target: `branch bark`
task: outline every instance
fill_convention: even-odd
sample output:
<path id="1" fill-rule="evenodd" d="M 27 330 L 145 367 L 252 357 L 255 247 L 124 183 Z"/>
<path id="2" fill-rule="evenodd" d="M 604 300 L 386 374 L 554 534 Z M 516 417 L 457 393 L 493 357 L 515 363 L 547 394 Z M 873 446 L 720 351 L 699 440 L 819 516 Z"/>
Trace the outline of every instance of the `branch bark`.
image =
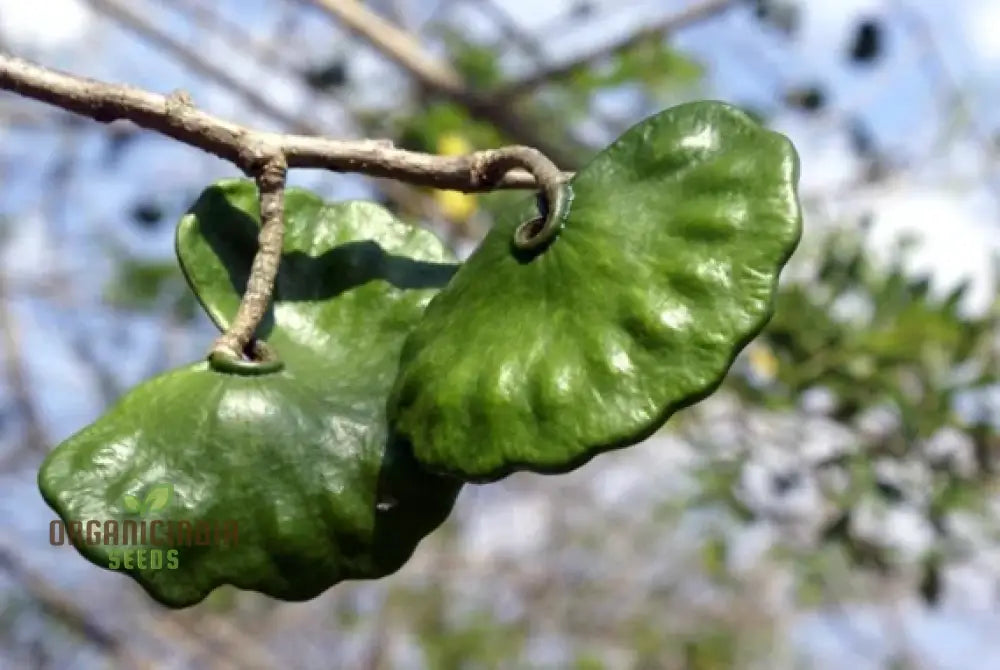
<path id="1" fill-rule="evenodd" d="M 87 0 L 94 9 L 140 37 L 149 41 L 183 64 L 190 70 L 219 85 L 239 97 L 250 107 L 261 112 L 280 124 L 285 131 L 310 135 L 323 135 L 316 126 L 266 100 L 262 106 L 260 95 L 251 87 L 233 77 L 227 72 L 204 58 L 187 44 L 178 41 L 156 23 L 130 9 L 117 0 Z M 430 219 L 438 217 L 438 209 L 432 205 L 433 201 L 414 188 L 401 182 L 384 179 L 378 183 L 378 190 L 389 198 L 420 217 Z M 237 48 L 253 53 L 253 46 L 244 39 L 239 39 L 227 31 L 222 35 L 235 39 Z M 272 61 L 267 54 L 258 54 L 258 61 L 276 66 L 279 61 Z"/>
<path id="2" fill-rule="evenodd" d="M 499 189 L 538 189 L 539 185 L 532 174 L 522 169 L 511 170 L 501 175 L 486 169 L 501 159 L 508 163 L 511 146 L 501 150 L 485 150 L 462 156 L 440 156 L 397 149 L 387 140 L 335 140 L 313 136 L 275 133 L 255 130 L 216 117 L 197 109 L 186 94 L 179 92 L 164 96 L 125 85 L 111 84 L 59 72 L 0 53 L 0 87 L 104 123 L 126 120 L 217 156 L 234 164 L 251 174 L 255 167 L 276 154 L 283 155 L 289 168 L 308 168 L 357 173 L 396 180 L 422 186 L 468 192 L 481 192 Z"/>
<path id="3" fill-rule="evenodd" d="M 58 72 L 0 53 L 0 87 L 104 123 L 126 120 L 228 160 L 256 179 L 261 198 L 262 228 L 260 245 L 238 315 L 224 335 L 213 345 L 213 353 L 232 359 L 242 357 L 269 303 L 282 249 L 283 229 L 283 200 L 286 172 L 289 167 L 324 168 L 340 172 L 357 172 L 431 187 L 468 191 L 490 190 L 502 187 L 543 189 L 550 202 L 555 202 L 566 176 L 537 149 L 515 145 L 456 157 L 437 156 L 395 149 L 389 142 L 376 140 L 344 141 L 257 131 L 214 117 L 197 109 L 188 95 L 180 90 L 166 97 L 124 85 L 115 85 Z"/>
<path id="4" fill-rule="evenodd" d="M 287 167 L 283 155 L 277 154 L 271 158 L 257 171 L 256 178 L 260 202 L 261 229 L 259 235 L 259 248 L 252 265 L 246 290 L 236 315 L 229 329 L 215 343 L 213 351 L 238 360 L 245 351 L 270 304 L 278 271 L 284 237 L 284 208 Z"/>

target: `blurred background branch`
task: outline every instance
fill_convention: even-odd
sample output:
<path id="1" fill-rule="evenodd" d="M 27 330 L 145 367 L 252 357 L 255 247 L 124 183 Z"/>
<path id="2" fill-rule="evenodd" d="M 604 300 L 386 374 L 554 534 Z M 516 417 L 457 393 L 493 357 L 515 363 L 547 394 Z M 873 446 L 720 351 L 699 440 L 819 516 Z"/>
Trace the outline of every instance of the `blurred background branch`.
<path id="1" fill-rule="evenodd" d="M 0 247 L 3 378 L 0 382 L 0 511 L 6 522 L 0 550 L 0 667 L 103 668 L 107 667 L 484 668 L 687 668 L 997 667 L 1000 546 L 996 473 L 1000 442 L 996 175 L 998 148 L 996 11 L 984 2 L 768 0 L 561 0 L 543 3 L 524 0 L 285 0 L 267 3 L 178 0 L 0 0 L 0 43 L 5 51 L 75 74 L 162 91 L 184 88 L 209 113 L 253 128 L 339 138 L 383 137 L 408 150 L 454 156 L 510 144 L 534 145 L 571 171 L 635 121 L 668 106 L 699 98 L 727 99 L 793 139 L 802 156 L 806 238 L 785 275 L 773 321 L 739 358 L 719 394 L 679 414 L 643 446 L 603 456 L 565 478 L 518 475 L 494 486 L 465 488 L 453 517 L 396 576 L 376 582 L 341 585 L 308 604 L 284 604 L 224 588 L 190 612 L 164 612 L 127 579 L 92 566 L 70 549 L 48 545 L 50 512 L 38 496 L 33 477 L 42 453 L 92 420 L 125 389 L 150 375 L 200 357 L 215 333 L 183 282 L 172 256 L 172 225 L 208 182 L 235 174 L 230 165 L 124 124 L 89 124 L 7 94 L 0 95 Z M 319 171 L 297 171 L 290 179 L 331 199 L 371 198 L 438 232 L 465 256 L 499 215 L 530 194 L 455 192 Z"/>

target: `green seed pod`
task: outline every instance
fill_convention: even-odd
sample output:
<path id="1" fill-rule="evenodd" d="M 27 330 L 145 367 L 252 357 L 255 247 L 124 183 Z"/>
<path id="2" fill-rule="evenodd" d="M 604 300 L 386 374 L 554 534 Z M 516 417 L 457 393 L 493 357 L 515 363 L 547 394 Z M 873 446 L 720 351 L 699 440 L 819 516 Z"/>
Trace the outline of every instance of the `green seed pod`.
<path id="1" fill-rule="evenodd" d="M 308 600 L 341 580 L 377 578 L 399 569 L 420 541 L 446 519 L 461 484 L 425 472 L 388 432 L 384 411 L 402 343 L 435 291 L 455 272 L 453 257 L 430 233 L 402 224 L 370 202 L 328 205 L 306 192 L 293 189 L 287 193 L 287 228 L 272 310 L 256 335 L 279 360 L 261 362 L 215 359 L 174 370 L 139 385 L 98 420 L 57 447 L 44 462 L 38 477 L 43 497 L 63 520 L 69 539 L 91 562 L 128 573 L 155 599 L 173 608 L 201 602 L 217 586 L 229 584 L 285 600 Z M 255 187 L 248 181 L 225 181 L 207 190 L 178 227 L 177 252 L 188 281 L 220 330 L 235 316 L 256 248 L 258 221 Z"/>
<path id="2" fill-rule="evenodd" d="M 770 316 L 779 273 L 798 243 L 802 222 L 797 198 L 798 158 L 789 140 L 761 127 L 745 114 L 723 103 L 700 102 L 669 109 L 634 126 L 575 175 L 567 187 L 573 199 L 563 198 L 558 234 L 546 244 L 526 251 L 513 242 L 516 229 L 536 214 L 530 206 L 499 222 L 431 304 L 406 342 L 388 414 L 395 431 L 411 443 L 416 459 L 429 468 L 473 481 L 491 481 L 515 470 L 564 473 L 603 451 L 634 444 L 658 429 L 673 412 L 706 396 L 719 385 L 738 352 L 763 328 Z"/>

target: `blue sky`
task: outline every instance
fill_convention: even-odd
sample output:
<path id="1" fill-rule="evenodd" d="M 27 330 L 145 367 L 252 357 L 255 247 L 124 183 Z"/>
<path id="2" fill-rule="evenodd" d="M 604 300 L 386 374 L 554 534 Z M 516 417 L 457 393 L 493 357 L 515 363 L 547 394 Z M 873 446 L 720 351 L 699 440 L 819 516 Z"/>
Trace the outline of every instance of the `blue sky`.
<path id="1" fill-rule="evenodd" d="M 738 103 L 773 104 L 775 86 L 821 81 L 829 86 L 835 110 L 824 127 L 784 113 L 775 124 L 795 141 L 803 158 L 802 192 L 816 195 L 824 215 L 834 220 L 870 210 L 875 214 L 875 246 L 884 249 L 897 234 L 914 231 L 926 239 L 913 258 L 914 267 L 934 271 L 936 289 L 942 292 L 967 276 L 977 280 L 967 308 L 981 310 L 991 296 L 990 253 L 999 250 L 1000 203 L 983 175 L 997 173 L 983 158 L 982 133 L 970 133 L 943 149 L 927 152 L 943 123 L 941 92 L 956 87 L 966 92 L 979 128 L 989 131 L 1000 126 L 1000 1 L 980 0 L 881 2 L 875 0 L 810 0 L 805 3 L 803 32 L 791 48 L 779 37 L 761 32 L 743 11 L 682 33 L 677 42 L 708 65 L 713 76 L 706 94 Z M 91 339 L 106 342 L 95 351 L 102 360 L 123 360 L 122 382 L 135 383 L 150 373 L 150 366 L 179 364 L 199 355 L 212 334 L 207 325 L 195 333 L 174 333 L 170 352 L 162 351 L 162 322 L 152 317 L 128 317 L 130 355 L 123 357 L 107 329 L 120 318 L 98 302 L 110 267 L 92 263 L 105 239 L 114 239 L 142 257 L 170 258 L 173 232 L 168 225 L 153 234 L 137 234 L 125 222 L 130 205 L 155 182 L 178 191 L 236 173 L 231 166 L 165 140 L 146 139 L 113 170 L 101 169 L 103 145 L 99 133 L 89 134 L 75 150 L 90 170 L 69 184 L 70 214 L 52 218 L 44 183 L 44 167 L 67 146 L 64 138 L 48 134 L 15 132 L 0 126 L 4 147 L 0 214 L 18 221 L 0 264 L 7 276 L 28 284 L 58 268 L 73 278 L 73 293 L 58 305 L 21 296 L 11 304 L 32 384 L 52 442 L 59 441 L 95 418 L 104 407 L 95 383 L 65 339 L 66 329 L 82 327 Z M 188 89 L 200 106 L 219 115 L 259 126 L 274 125 L 140 41 L 95 20 L 77 0 L 0 0 L 0 29 L 18 53 L 76 73 L 130 83 L 165 93 L 177 87 Z M 937 659 L 932 668 L 1000 668 L 999 626 L 991 608 L 932 615 L 904 607 L 903 629 Z M 859 14 L 897 12 L 901 6 L 916 14 L 930 31 L 932 49 L 895 25 L 889 36 L 889 58 L 871 71 L 856 72 L 843 64 L 841 56 Z M 881 144 L 913 165 L 898 179 L 874 189 L 842 192 L 856 168 L 843 131 L 843 111 L 859 114 L 872 128 Z M 563 30 L 542 40 L 549 55 L 557 60 L 609 39 L 682 2 L 620 0 L 618 9 L 589 30 Z M 32 535 L 50 515 L 23 472 L 0 482 L 0 515 L 15 520 L 6 533 Z M 231 62 L 239 77 L 264 85 L 274 101 L 293 111 L 311 104 L 307 92 L 285 80 L 270 78 L 219 41 L 209 39 L 198 48 L 219 62 Z M 796 633 L 832 667 L 867 667 L 826 617 L 804 619 Z M 382 85 L 352 89 L 353 101 L 390 103 L 403 81 L 395 70 L 373 54 L 360 52 L 356 70 Z M 508 0 L 501 4 L 513 19 L 531 30 L 547 25 L 568 4 L 562 1 Z M 316 187 L 331 198 L 361 197 L 368 193 L 363 179 L 297 172 L 292 183 Z M 327 22 L 314 15 L 304 30 L 311 48 L 289 54 L 292 61 L 339 48 Z M 272 23 L 271 2 L 242 2 L 241 17 L 259 27 Z M 331 108 L 310 108 L 332 134 L 351 134 L 345 120 Z M 877 633 L 887 620 L 852 611 L 853 624 Z M 463 23 L 473 35 L 483 33 L 488 23 L 471 13 Z M 12 175 L 14 159 L 49 156 Z M 58 563 L 65 579 L 79 578 L 68 561 Z M 433 3 L 411 2 L 417 17 Z M 61 224 L 69 230 L 65 239 L 53 234 Z M 79 562 L 80 574 L 93 575 L 89 565 Z M 38 560 L 54 560 L 43 548 Z"/>

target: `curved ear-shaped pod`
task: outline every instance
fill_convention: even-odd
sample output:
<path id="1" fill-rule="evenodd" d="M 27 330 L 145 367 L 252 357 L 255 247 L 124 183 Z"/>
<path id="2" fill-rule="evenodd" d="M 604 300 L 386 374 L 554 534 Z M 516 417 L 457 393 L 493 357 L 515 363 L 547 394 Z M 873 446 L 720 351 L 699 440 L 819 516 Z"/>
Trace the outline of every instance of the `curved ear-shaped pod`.
<path id="1" fill-rule="evenodd" d="M 428 468 L 473 481 L 491 481 L 515 470 L 564 473 L 603 451 L 637 443 L 659 428 L 673 412 L 708 395 L 718 386 L 738 353 L 769 320 L 779 273 L 800 240 L 801 218 L 797 197 L 798 157 L 790 141 L 761 127 L 745 114 L 723 103 L 700 102 L 669 109 L 634 126 L 599 154 L 567 184 L 561 225 L 553 239 L 526 253 L 512 242 L 519 225 L 536 212 L 530 205 L 498 224 L 430 305 L 405 344 L 388 414 L 394 430 L 412 444 L 414 456 Z"/>
<path id="2" fill-rule="evenodd" d="M 38 473 L 41 493 L 70 529 L 87 529 L 87 533 L 70 533 L 73 544 L 97 566 L 125 571 L 159 602 L 175 608 L 194 605 L 223 583 L 286 600 L 308 600 L 341 580 L 377 578 L 395 571 L 409 558 L 419 541 L 447 518 L 461 484 L 427 473 L 389 433 L 384 411 L 402 343 L 437 290 L 456 270 L 452 256 L 433 235 L 395 221 L 388 212 L 371 203 L 326 204 L 306 192 L 293 189 L 287 193 L 287 229 L 273 306 L 257 335 L 278 357 L 278 362 L 211 360 L 170 371 L 133 389 L 101 418 L 54 449 Z M 225 181 L 207 190 L 177 228 L 177 253 L 192 289 L 220 329 L 226 328 L 236 312 L 256 248 L 258 224 L 255 186 L 249 181 Z"/>

